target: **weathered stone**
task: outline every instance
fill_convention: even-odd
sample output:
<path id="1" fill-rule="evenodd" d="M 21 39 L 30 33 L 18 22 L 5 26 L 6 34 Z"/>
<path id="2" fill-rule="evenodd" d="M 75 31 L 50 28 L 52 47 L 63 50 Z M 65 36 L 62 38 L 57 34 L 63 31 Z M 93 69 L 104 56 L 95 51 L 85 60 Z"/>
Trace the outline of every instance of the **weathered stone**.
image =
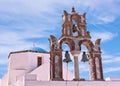
<path id="1" fill-rule="evenodd" d="M 82 14 L 82 15 L 77 13 L 73 7 L 72 9 L 72 13 L 68 13 L 67 11 L 64 11 L 64 15 L 62 17 L 63 21 L 62 28 L 62 34 L 60 38 L 58 39 L 55 38 L 57 37 L 51 36 L 50 43 L 51 50 L 49 51 L 51 52 L 50 55 L 51 56 L 50 58 L 52 63 L 51 64 L 51 73 L 50 77 L 54 80 L 59 80 L 59 78 L 62 78 L 62 44 L 66 44 L 70 47 L 70 51 L 74 58 L 74 66 L 75 76 L 74 80 L 80 80 L 79 73 L 79 68 L 78 57 L 81 51 L 81 45 L 85 45 L 88 50 L 89 60 L 90 79 L 93 80 L 103 80 L 103 72 L 102 67 L 101 54 L 100 43 L 100 39 L 98 39 L 95 41 L 95 45 L 93 42 L 92 44 L 90 33 L 86 28 L 86 13 Z"/>

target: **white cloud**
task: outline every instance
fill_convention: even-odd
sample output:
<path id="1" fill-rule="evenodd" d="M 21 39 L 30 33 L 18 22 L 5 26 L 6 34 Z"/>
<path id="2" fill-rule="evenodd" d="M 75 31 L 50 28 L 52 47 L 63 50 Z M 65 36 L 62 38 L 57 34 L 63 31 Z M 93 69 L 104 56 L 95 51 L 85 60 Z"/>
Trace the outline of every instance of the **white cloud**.
<path id="1" fill-rule="evenodd" d="M 21 1 L 15 0 L 1 0 L 0 3 L 0 11 L 6 12 L 13 13 L 20 15 L 20 14 L 29 16 L 30 15 L 40 16 L 42 12 L 46 12 L 50 14 L 58 14 L 57 11 L 57 10 L 61 9 L 63 10 L 69 8 L 70 10 L 72 6 L 75 6 L 77 10 L 86 12 L 90 15 L 86 15 L 88 16 L 91 15 L 92 17 L 92 19 L 88 21 L 90 22 L 94 21 L 94 23 L 102 22 L 105 23 L 112 22 L 117 18 L 115 17 L 120 15 L 119 10 L 120 6 L 119 5 L 120 1 L 118 0 L 104 0 L 100 1 L 96 0 L 89 1 L 91 0 L 79 0 L 81 1 L 75 0 L 69 0 L 69 2 L 64 0 L 46 0 L 42 1 L 38 0 L 19 0 Z"/>
<path id="2" fill-rule="evenodd" d="M 100 15 L 98 19 L 102 21 L 104 23 L 113 22 L 115 19 L 115 17 L 111 16 L 106 16 L 100 17 Z"/>
<path id="3" fill-rule="evenodd" d="M 0 59 L 0 65 L 8 64 L 8 61 L 5 59 Z"/>
<path id="4" fill-rule="evenodd" d="M 88 13 L 89 13 L 88 17 L 90 15 L 93 17 L 91 18 L 87 18 L 92 20 L 89 20 L 89 23 L 95 23 L 93 24 L 97 23 L 98 25 L 98 23 L 102 24 L 112 22 L 118 17 L 116 16 L 120 16 L 119 10 L 120 8 L 120 4 L 119 6 L 120 2 L 119 0 L 101 0 L 103 1 L 99 0 L 91 0 L 93 1 L 87 0 L 81 0 L 81 4 L 82 8 L 84 8 L 88 9 L 87 12 Z"/>
<path id="5" fill-rule="evenodd" d="M 116 71 L 120 71 L 120 67 L 109 67 L 104 69 L 104 73 L 115 72 Z"/>
<path id="6" fill-rule="evenodd" d="M 107 55 L 102 52 L 103 54 L 102 55 L 103 59 L 112 59 L 114 57 L 111 55 Z"/>
<path id="7" fill-rule="evenodd" d="M 2 8 L 0 10 L 9 12 L 13 12 L 17 14 L 22 14 L 20 13 L 29 15 L 33 14 L 31 15 L 40 15 L 41 12 L 44 12 L 55 13 L 55 9 L 52 8 L 56 7 L 55 8 L 60 6 L 58 5 L 64 5 L 68 6 L 74 2 L 73 0 L 69 0 L 69 2 L 64 0 L 58 0 L 60 1 L 56 0 L 58 1 L 54 0 L 49 0 L 51 1 L 47 0 L 42 1 L 38 0 L 33 0 L 35 1 L 31 0 L 14 0 L 8 1 L 10 0 L 3 0 L 5 1 L 0 1 L 0 5 Z M 3 9 L 4 8 L 6 9 Z"/>
<path id="8" fill-rule="evenodd" d="M 120 56 L 108 56 L 108 58 L 103 60 L 103 63 L 107 64 L 110 63 L 119 63 L 120 61 Z M 105 57 L 104 55 L 103 58 Z M 109 59 L 109 57 L 110 57 L 110 58 Z"/>
<path id="9" fill-rule="evenodd" d="M 93 41 L 96 41 L 94 40 L 101 38 L 99 39 L 103 39 L 100 41 L 104 42 L 110 40 L 111 40 L 118 35 L 114 33 L 114 34 L 110 32 L 92 32 L 91 35 Z"/>

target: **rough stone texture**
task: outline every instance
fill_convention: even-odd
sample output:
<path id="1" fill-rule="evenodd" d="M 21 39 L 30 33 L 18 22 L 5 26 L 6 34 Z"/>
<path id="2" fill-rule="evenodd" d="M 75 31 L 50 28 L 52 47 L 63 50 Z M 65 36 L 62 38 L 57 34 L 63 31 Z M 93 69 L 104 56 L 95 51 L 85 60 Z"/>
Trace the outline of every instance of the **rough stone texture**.
<path id="1" fill-rule="evenodd" d="M 77 13 L 73 7 L 72 9 L 72 13 L 68 13 L 68 12 L 64 10 L 64 13 L 62 17 L 63 22 L 62 27 L 62 34 L 60 38 L 58 39 L 54 36 L 51 35 L 51 38 L 49 39 L 50 43 L 50 51 L 51 67 L 51 76 L 50 74 L 51 80 L 57 80 L 57 78 L 61 78 L 62 79 L 62 48 L 62 44 L 67 44 L 70 48 L 70 52 L 72 53 L 73 57 L 78 57 L 78 53 L 79 55 L 81 51 L 81 45 L 85 45 L 88 50 L 89 59 L 90 75 L 90 79 L 93 80 L 103 80 L 103 72 L 102 67 L 101 54 L 100 43 L 100 39 L 98 39 L 95 41 L 95 45 L 93 42 L 92 44 L 90 33 L 86 28 L 86 13 L 82 14 L 82 15 Z M 79 77 L 79 70 L 78 68 L 79 66 L 76 60 L 74 60 L 75 68 L 75 79 L 78 79 Z M 96 58 L 98 58 L 97 62 L 96 59 Z M 57 59 L 59 60 L 56 60 Z M 58 63 L 60 64 L 57 64 Z"/>

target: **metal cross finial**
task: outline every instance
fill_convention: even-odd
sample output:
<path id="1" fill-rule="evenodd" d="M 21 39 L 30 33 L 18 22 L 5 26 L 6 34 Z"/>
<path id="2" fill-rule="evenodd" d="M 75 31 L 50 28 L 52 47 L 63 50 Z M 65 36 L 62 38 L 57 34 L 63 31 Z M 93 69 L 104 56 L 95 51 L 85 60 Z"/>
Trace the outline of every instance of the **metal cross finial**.
<path id="1" fill-rule="evenodd" d="M 75 9 L 76 8 L 72 7 L 72 12 L 75 12 Z"/>

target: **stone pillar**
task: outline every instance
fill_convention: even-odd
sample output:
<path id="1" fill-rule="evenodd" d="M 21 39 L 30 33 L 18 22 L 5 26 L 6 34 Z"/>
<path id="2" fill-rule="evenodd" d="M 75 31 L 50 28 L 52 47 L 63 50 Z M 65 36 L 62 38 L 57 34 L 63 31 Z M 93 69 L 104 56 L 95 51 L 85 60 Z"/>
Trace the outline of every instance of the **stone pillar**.
<path id="1" fill-rule="evenodd" d="M 100 70 L 99 68 L 100 72 L 101 78 L 100 80 L 104 80 L 103 76 L 103 72 L 102 63 L 101 57 L 99 58 L 99 62 Z"/>
<path id="2" fill-rule="evenodd" d="M 79 80 L 80 79 L 79 76 L 79 68 L 78 57 L 76 55 L 74 58 L 74 72 L 75 76 L 74 80 Z"/>
<path id="3" fill-rule="evenodd" d="M 96 78 L 97 80 L 101 79 L 100 66 L 99 62 L 100 64 L 99 57 L 95 57 L 95 61 L 96 69 Z"/>
<path id="4" fill-rule="evenodd" d="M 56 81 L 62 81 L 63 79 L 62 66 L 62 50 L 58 50 L 57 52 L 57 50 L 51 53 L 50 61 L 51 59 L 50 64 L 50 79 Z"/>
<path id="5" fill-rule="evenodd" d="M 98 55 L 95 57 L 96 69 L 96 79 L 99 80 L 103 80 L 103 75 L 102 64 L 101 57 L 102 56 Z"/>
<path id="6" fill-rule="evenodd" d="M 89 58 L 89 63 L 90 75 L 90 79 L 92 80 L 96 80 L 96 72 L 95 59 L 92 57 Z"/>

